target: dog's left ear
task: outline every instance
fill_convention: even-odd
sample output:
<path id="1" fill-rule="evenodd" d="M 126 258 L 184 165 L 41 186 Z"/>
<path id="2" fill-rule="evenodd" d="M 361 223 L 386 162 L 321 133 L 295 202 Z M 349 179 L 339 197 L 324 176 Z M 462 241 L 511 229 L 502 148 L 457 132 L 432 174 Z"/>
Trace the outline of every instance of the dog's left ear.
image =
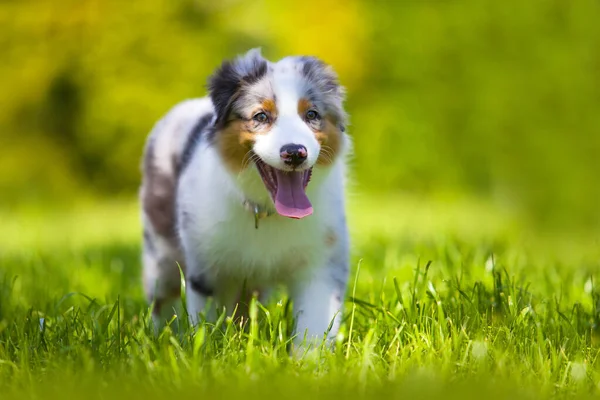
<path id="1" fill-rule="evenodd" d="M 333 67 L 316 57 L 310 56 L 303 56 L 301 59 L 303 66 L 302 70 L 305 77 L 318 91 L 324 100 L 325 105 L 329 114 L 335 118 L 340 130 L 344 133 L 347 123 L 347 116 L 343 105 L 346 94 L 345 88 L 340 83 L 338 76 Z"/>
<path id="2" fill-rule="evenodd" d="M 233 104 L 239 95 L 244 85 L 252 84 L 264 76 L 267 71 L 267 61 L 262 57 L 260 48 L 255 48 L 250 50 L 245 54 L 232 61 L 224 61 L 209 79 L 208 84 L 208 88 L 216 113 L 216 120 L 214 124 L 223 126 L 227 123 Z"/>

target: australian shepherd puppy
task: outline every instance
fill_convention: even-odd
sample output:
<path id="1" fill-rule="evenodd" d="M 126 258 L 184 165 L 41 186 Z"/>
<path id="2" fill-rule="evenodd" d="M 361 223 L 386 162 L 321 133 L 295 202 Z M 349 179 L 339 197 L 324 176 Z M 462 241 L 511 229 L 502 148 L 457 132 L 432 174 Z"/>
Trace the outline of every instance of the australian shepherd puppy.
<path id="1" fill-rule="evenodd" d="M 288 57 L 276 62 L 267 61 L 256 48 L 232 61 L 225 61 L 208 80 L 209 97 L 180 102 L 155 125 L 146 143 L 143 165 L 143 178 L 140 192 L 144 232 L 143 251 L 143 280 L 148 300 L 154 303 L 155 324 L 167 301 L 179 296 L 180 282 L 178 263 L 185 273 L 187 310 L 193 323 L 198 323 L 200 314 L 214 319 L 214 310 L 205 309 L 210 299 L 232 311 L 243 288 L 267 289 L 280 284 L 286 285 L 294 308 L 297 340 L 331 338 L 337 334 L 349 270 L 349 244 L 344 202 L 345 158 L 351 144 L 345 132 L 346 116 L 343 106 L 344 91 L 331 67 L 314 57 Z"/>

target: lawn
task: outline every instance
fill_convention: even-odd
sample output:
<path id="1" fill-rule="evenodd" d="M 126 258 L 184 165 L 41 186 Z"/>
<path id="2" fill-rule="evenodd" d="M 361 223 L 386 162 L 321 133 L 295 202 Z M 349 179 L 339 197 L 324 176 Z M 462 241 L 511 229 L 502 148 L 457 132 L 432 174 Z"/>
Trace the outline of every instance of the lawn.
<path id="1" fill-rule="evenodd" d="M 153 335 L 140 284 L 140 224 L 135 202 L 88 204 L 62 211 L 32 210 L 0 211 L 0 398 L 128 398 L 203 397 L 366 398 L 495 398 L 591 397 L 600 394 L 600 292 L 596 288 L 600 259 L 599 242 L 577 246 L 539 244 L 521 231 L 517 220 L 485 204 L 463 199 L 418 200 L 402 197 L 354 195 L 349 204 L 353 249 L 352 276 L 348 291 L 344 323 L 334 351 L 322 349 L 295 359 L 288 356 L 290 313 L 283 298 L 264 305 L 251 303 L 251 318 L 243 328 L 224 316 L 213 325 L 203 325 L 195 332 L 186 327 L 185 318 L 175 319 L 158 337 Z"/>

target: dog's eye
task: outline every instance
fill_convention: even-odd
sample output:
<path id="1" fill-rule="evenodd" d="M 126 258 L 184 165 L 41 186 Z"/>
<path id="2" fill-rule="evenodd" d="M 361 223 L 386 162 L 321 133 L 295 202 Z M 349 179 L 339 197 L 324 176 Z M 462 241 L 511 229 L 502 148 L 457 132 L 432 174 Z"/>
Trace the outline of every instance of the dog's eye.
<path id="1" fill-rule="evenodd" d="M 256 114 L 255 114 L 253 118 L 255 121 L 260 123 L 264 123 L 268 121 L 268 117 L 266 113 L 264 112 L 260 112 Z"/>
<path id="2" fill-rule="evenodd" d="M 310 121 L 317 119 L 319 116 L 319 115 L 315 110 L 308 110 L 306 114 L 306 118 L 309 122 Z"/>

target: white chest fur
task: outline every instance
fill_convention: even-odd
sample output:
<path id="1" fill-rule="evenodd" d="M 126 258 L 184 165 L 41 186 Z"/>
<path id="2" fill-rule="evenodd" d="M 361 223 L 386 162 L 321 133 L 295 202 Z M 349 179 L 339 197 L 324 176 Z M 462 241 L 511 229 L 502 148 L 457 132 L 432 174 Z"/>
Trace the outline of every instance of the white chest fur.
<path id="1" fill-rule="evenodd" d="M 180 234 L 186 253 L 193 252 L 193 258 L 201 259 L 203 269 L 218 277 L 245 279 L 260 281 L 279 281 L 289 279 L 298 273 L 304 273 L 326 262 L 329 252 L 326 239 L 328 232 L 332 231 L 343 212 L 343 187 L 341 167 L 334 166 L 326 174 L 315 172 L 306 192 L 313 204 L 314 214 L 299 220 L 289 219 L 276 214 L 260 220 L 259 228 L 255 230 L 254 215 L 241 205 L 246 198 L 260 204 L 269 204 L 268 194 L 257 172 L 250 167 L 235 181 L 225 169 L 213 148 L 201 144 L 195 157 L 182 176 L 178 191 Z"/>

